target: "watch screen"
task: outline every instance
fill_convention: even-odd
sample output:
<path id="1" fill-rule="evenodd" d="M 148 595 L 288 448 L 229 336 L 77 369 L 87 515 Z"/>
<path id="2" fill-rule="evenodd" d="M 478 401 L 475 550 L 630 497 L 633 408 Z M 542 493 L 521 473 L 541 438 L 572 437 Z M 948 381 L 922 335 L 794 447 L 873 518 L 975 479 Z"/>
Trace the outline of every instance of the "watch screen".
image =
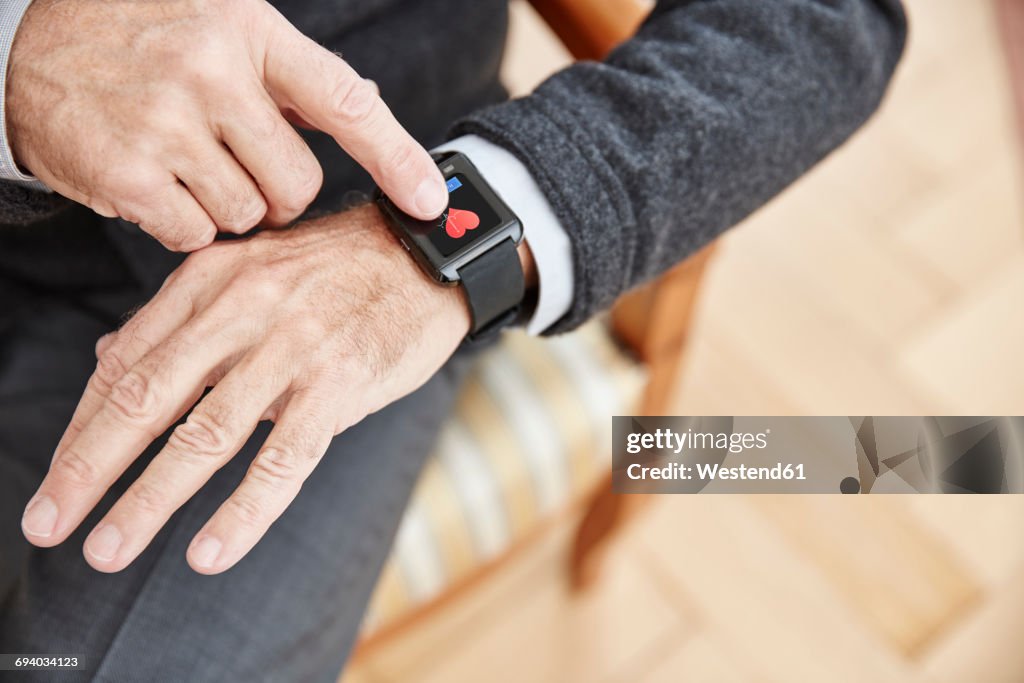
<path id="1" fill-rule="evenodd" d="M 500 218 L 479 193 L 466 179 L 462 174 L 455 174 L 446 180 L 449 193 L 449 208 L 431 227 L 427 236 L 436 249 L 445 257 L 450 256 L 472 241 L 478 236 L 486 235 L 499 226 Z"/>

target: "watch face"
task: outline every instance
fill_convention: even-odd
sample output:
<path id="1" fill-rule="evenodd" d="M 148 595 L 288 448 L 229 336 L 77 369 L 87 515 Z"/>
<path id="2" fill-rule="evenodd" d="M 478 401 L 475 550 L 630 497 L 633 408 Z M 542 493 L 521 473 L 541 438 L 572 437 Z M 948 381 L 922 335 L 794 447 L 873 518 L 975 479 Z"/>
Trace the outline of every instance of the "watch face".
<path id="1" fill-rule="evenodd" d="M 432 278 L 443 284 L 457 283 L 461 278 L 460 269 L 505 240 L 511 240 L 518 245 L 523 235 L 522 225 L 514 214 L 468 159 L 461 153 L 434 156 L 444 176 L 449 194 L 449 208 L 437 219 L 425 221 L 418 220 L 399 210 L 390 199 L 378 190 L 378 203 L 386 218 L 388 225 L 424 271 Z"/>
<path id="2" fill-rule="evenodd" d="M 446 178 L 449 194 L 449 207 L 439 219 L 431 223 L 422 224 L 427 231 L 426 236 L 442 256 L 451 256 L 476 238 L 489 234 L 495 229 L 501 226 L 502 222 L 499 217 L 468 179 L 461 172 Z"/>

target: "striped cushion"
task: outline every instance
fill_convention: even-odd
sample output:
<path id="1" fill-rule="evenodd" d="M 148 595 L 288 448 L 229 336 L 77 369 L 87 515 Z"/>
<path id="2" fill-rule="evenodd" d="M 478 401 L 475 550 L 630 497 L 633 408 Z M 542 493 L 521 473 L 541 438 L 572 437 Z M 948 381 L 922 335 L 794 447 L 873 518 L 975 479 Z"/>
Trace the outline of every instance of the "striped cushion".
<path id="1" fill-rule="evenodd" d="M 616 348 L 602 322 L 593 322 L 575 333 L 552 339 L 533 339 L 522 333 L 507 333 L 501 343 L 481 356 L 461 392 L 454 414 L 442 431 L 432 459 L 424 471 L 402 523 L 391 556 L 384 569 L 363 627 L 364 635 L 393 624 L 506 551 L 545 518 L 591 490 L 610 462 L 611 415 L 632 413 L 643 384 L 642 370 Z"/>

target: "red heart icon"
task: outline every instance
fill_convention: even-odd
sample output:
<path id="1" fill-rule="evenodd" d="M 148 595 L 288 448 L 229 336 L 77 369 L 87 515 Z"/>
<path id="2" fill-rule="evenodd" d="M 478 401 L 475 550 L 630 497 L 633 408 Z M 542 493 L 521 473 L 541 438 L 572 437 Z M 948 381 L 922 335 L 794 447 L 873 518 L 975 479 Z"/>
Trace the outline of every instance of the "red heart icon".
<path id="1" fill-rule="evenodd" d="M 445 225 L 445 230 L 449 237 L 454 238 L 460 238 L 464 236 L 467 230 L 472 230 L 478 227 L 480 223 L 480 218 L 475 212 L 450 208 L 447 217 Z"/>

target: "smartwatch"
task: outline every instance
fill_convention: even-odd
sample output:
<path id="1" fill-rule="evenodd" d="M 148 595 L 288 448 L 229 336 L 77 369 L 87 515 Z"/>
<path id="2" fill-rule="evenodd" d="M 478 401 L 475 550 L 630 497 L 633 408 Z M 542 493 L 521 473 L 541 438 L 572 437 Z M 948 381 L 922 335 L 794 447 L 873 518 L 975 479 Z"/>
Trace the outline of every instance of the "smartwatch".
<path id="1" fill-rule="evenodd" d="M 446 182 L 449 195 L 448 209 L 436 220 L 422 221 L 403 213 L 378 187 L 376 199 L 389 227 L 424 272 L 441 285 L 464 287 L 472 318 L 471 329 L 467 338 L 471 341 L 486 339 L 517 320 L 525 289 L 524 276 L 517 250 L 524 234 L 520 221 L 484 179 L 466 156 L 460 153 L 446 153 L 433 156 Z"/>

